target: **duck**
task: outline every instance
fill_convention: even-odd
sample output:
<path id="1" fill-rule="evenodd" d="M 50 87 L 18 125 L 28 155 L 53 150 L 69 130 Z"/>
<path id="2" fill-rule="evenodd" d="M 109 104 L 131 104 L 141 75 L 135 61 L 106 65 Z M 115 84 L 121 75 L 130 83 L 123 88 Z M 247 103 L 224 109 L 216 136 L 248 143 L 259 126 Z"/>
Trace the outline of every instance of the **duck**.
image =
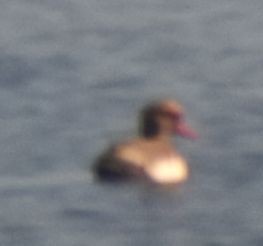
<path id="1" fill-rule="evenodd" d="M 112 145 L 101 153 L 96 159 L 93 166 L 93 170 L 96 177 L 100 180 L 108 181 L 143 180 L 158 184 L 176 184 L 181 183 L 187 180 L 189 176 L 189 169 L 187 161 L 177 150 L 172 141 L 174 137 L 179 136 L 194 140 L 198 137 L 197 133 L 186 123 L 184 109 L 180 103 L 171 99 L 165 99 L 163 100 L 155 101 L 148 104 L 140 111 L 139 118 L 138 136 Z"/>

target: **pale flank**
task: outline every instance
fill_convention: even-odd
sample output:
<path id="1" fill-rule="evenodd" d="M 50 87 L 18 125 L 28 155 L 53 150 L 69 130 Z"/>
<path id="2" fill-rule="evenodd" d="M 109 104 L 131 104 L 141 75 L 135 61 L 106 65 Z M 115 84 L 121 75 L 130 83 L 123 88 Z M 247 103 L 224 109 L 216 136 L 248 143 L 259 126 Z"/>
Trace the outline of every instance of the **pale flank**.
<path id="1" fill-rule="evenodd" d="M 159 183 L 165 184 L 174 183 L 179 183 L 185 181 L 188 177 L 188 170 L 186 162 L 183 158 L 179 157 L 173 157 L 166 159 L 157 161 L 151 165 L 148 166 L 145 171 L 154 182 Z"/>

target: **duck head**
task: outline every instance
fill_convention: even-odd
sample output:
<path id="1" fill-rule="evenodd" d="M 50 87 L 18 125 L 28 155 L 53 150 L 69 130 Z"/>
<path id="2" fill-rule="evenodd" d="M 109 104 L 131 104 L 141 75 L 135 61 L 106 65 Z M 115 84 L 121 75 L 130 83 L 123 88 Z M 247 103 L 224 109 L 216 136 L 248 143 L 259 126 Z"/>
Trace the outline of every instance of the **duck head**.
<path id="1" fill-rule="evenodd" d="M 193 139 L 197 139 L 197 134 L 194 130 L 189 127 L 185 121 L 184 112 L 183 107 L 177 102 L 173 100 L 164 100 L 158 102 L 152 103 L 144 108 L 141 113 L 140 123 L 140 127 L 139 132 L 141 136 L 148 138 L 162 136 L 167 136 L 169 137 L 174 135 L 178 135 L 186 138 Z"/>

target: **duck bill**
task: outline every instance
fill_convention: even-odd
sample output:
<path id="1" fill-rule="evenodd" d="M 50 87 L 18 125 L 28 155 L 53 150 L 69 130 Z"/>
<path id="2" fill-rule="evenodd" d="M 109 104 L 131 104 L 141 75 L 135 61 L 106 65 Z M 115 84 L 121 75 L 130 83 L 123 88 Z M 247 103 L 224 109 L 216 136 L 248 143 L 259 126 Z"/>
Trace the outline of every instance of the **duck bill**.
<path id="1" fill-rule="evenodd" d="M 194 140 L 198 138 L 198 134 L 189 126 L 184 122 L 180 122 L 177 126 L 175 130 L 175 133 L 180 136 L 186 138 Z"/>

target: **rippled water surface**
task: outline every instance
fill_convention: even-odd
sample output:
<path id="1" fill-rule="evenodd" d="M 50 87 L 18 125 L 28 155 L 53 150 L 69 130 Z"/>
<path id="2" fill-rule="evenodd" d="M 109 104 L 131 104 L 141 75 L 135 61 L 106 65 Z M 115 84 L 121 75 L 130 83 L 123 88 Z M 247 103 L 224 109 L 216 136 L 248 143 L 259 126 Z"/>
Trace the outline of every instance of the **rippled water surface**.
<path id="1" fill-rule="evenodd" d="M 7 246 L 48 246 L 82 246 L 86 245 L 111 246 L 136 245 L 232 246 L 263 245 L 262 179 L 263 143 L 262 139 L 263 101 L 263 14 L 263 2 L 259 0 L 221 0 L 169 0 L 159 1 L 136 0 L 132 1 L 112 0 L 2 0 L 0 4 L 0 124 L 0 201 L 0 244 Z M 108 185 L 95 183 L 89 170 L 93 160 L 100 151 L 112 141 L 135 134 L 137 111 L 148 100 L 165 96 L 179 99 L 186 106 L 189 121 L 199 131 L 201 138 L 195 143 L 177 139 L 178 147 L 188 159 L 192 172 L 190 180 L 180 187 L 165 188 L 134 184 Z"/>

